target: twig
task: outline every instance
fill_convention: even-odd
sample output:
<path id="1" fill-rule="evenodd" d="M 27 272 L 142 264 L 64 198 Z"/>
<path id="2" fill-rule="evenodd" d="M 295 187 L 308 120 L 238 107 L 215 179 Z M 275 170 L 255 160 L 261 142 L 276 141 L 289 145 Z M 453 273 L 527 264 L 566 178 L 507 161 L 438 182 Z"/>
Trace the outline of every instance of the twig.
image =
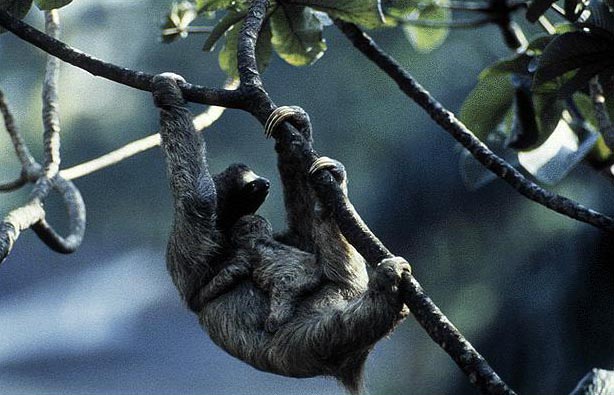
<path id="1" fill-rule="evenodd" d="M 17 156 L 23 168 L 27 171 L 37 168 L 37 165 L 35 160 L 31 154 L 20 132 L 14 123 L 14 119 L 6 101 L 5 97 L 2 91 L 0 89 L 0 111 L 3 115 L 5 127 L 10 137 Z"/>
<path id="2" fill-rule="evenodd" d="M 609 116 L 605 103 L 605 96 L 601 85 L 599 82 L 597 75 L 590 80 L 589 84 L 591 99 L 592 99 L 599 130 L 606 144 L 610 150 L 614 151 L 614 126 Z"/>
<path id="3" fill-rule="evenodd" d="M 425 110 L 434 121 L 467 149 L 482 165 L 504 180 L 520 193 L 531 200 L 550 209 L 574 219 L 587 223 L 599 228 L 610 231 L 614 230 L 614 219 L 582 205 L 572 200 L 546 190 L 526 178 L 517 170 L 504 160 L 496 155 L 485 145 L 463 124 L 452 113 L 446 109 L 423 88 L 398 62 L 382 51 L 372 39 L 353 24 L 340 21 L 335 21 L 337 25 L 356 48 L 372 61 L 398 84 L 400 89 L 417 104 Z"/>
<path id="4" fill-rule="evenodd" d="M 0 185 L 0 192 L 4 193 L 5 192 L 11 192 L 16 190 L 24 186 L 27 182 L 26 178 L 22 176 L 17 179 L 1 184 Z"/>
<path id="5" fill-rule="evenodd" d="M 152 74 L 132 70 L 104 62 L 98 59 L 73 48 L 60 41 L 50 37 L 7 13 L 0 10 L 0 25 L 24 40 L 52 55 L 64 61 L 93 74 L 140 90 L 151 91 Z M 187 83 L 180 86 L 186 100 L 198 103 L 233 108 L 244 108 L 247 104 L 245 98 L 238 89 L 234 91 L 204 87 Z"/>
<path id="6" fill-rule="evenodd" d="M 211 33 L 214 27 L 206 26 L 188 26 L 183 28 L 178 27 L 168 28 L 162 30 L 162 35 L 165 36 L 173 35 L 183 33 L 190 34 Z"/>
<path id="7" fill-rule="evenodd" d="M 160 145 L 160 136 L 158 132 L 127 144 L 117 149 L 96 158 L 60 171 L 59 173 L 61 177 L 67 180 L 73 180 L 116 164 L 126 159 Z M 193 121 L 196 130 L 202 130 L 208 127 L 221 117 L 226 108 L 211 105 L 207 110 L 195 117 Z M 227 85 L 229 89 L 233 87 L 231 85 Z"/>

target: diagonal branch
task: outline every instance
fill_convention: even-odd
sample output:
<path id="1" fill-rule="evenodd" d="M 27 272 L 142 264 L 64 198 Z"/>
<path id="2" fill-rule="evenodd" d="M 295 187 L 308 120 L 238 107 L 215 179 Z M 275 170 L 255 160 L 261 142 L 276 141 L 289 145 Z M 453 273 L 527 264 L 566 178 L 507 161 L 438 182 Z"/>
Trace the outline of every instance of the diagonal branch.
<path id="1" fill-rule="evenodd" d="M 608 231 L 614 230 L 614 219 L 580 204 L 572 200 L 546 190 L 529 180 L 507 162 L 495 154 L 485 145 L 463 124 L 451 112 L 446 109 L 434 98 L 395 60 L 378 47 L 376 43 L 366 34 L 353 24 L 340 21 L 335 21 L 337 25 L 355 47 L 393 79 L 404 93 L 427 112 L 432 119 L 462 145 L 485 167 L 512 186 L 517 191 L 531 200 L 552 210 L 572 218 Z"/>
<path id="2" fill-rule="evenodd" d="M 405 302 L 418 321 L 436 343 L 440 345 L 452 358 L 475 386 L 484 394 L 516 395 L 499 377 L 484 359 L 451 323 L 425 293 L 418 282 L 411 275 L 401 284 Z M 320 202 L 333 212 L 340 229 L 346 238 L 371 265 L 376 266 L 382 258 L 393 256 L 388 250 L 367 227 L 332 177 L 328 172 L 323 172 L 312 181 Z M 276 149 L 283 147 L 294 155 L 306 172 L 318 155 L 309 143 L 286 122 L 278 129 L 276 136 Z M 239 37 L 239 43 L 244 40 L 251 42 L 259 30 L 266 10 L 267 0 L 254 0 L 252 3 Z M 255 95 L 252 100 L 261 102 L 252 106 L 252 113 L 264 124 L 274 106 L 270 98 L 265 94 Z M 243 69 L 246 74 L 242 79 L 248 81 L 258 78 L 252 71 L 257 70 L 253 48 L 238 53 L 240 57 L 249 57 L 238 61 L 250 66 Z"/>
<path id="3" fill-rule="evenodd" d="M 160 137 L 159 133 L 155 133 L 140 139 L 136 140 L 108 153 L 66 169 L 60 170 L 59 175 L 67 180 L 73 180 L 119 163 L 124 160 L 160 145 Z M 207 110 L 195 117 L 193 121 L 195 130 L 201 131 L 214 123 L 223 113 L 226 108 L 214 106 L 210 106 Z M 230 89 L 237 86 L 232 82 L 228 82 L 225 86 Z"/>
<path id="4" fill-rule="evenodd" d="M 140 90 L 151 91 L 152 74 L 132 70 L 108 63 L 73 48 L 60 41 L 49 36 L 12 16 L 5 11 L 0 10 L 0 25 L 24 40 L 52 55 L 64 61 L 93 74 Z M 198 103 L 234 108 L 242 108 L 246 107 L 246 101 L 240 91 L 232 91 L 199 86 L 187 83 L 180 86 L 186 100 Z"/>

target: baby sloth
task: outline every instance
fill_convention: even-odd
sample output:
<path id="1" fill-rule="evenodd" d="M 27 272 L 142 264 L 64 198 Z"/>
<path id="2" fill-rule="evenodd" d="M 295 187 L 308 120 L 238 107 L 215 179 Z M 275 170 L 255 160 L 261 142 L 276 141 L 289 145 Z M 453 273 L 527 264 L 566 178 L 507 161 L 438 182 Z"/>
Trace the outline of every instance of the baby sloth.
<path id="1" fill-rule="evenodd" d="M 304 296 L 318 287 L 324 279 L 324 273 L 315 255 L 275 240 L 271 224 L 264 218 L 258 215 L 246 215 L 237 220 L 230 230 L 231 245 L 236 252 L 229 262 L 209 283 L 201 293 L 199 304 L 203 304 L 225 293 L 243 279 L 251 275 L 252 280 L 259 288 L 268 293 L 270 300 L 270 311 L 264 325 L 266 331 L 272 333 L 285 323 L 291 319 L 301 296 Z M 310 168 L 311 173 L 325 169 L 329 170 L 347 195 L 347 176 L 343 164 L 329 157 L 319 157 Z"/>
<path id="2" fill-rule="evenodd" d="M 264 218 L 257 215 L 249 215 L 241 218 L 233 227 L 232 240 L 237 249 L 238 253 L 244 252 L 253 271 L 252 278 L 257 286 L 268 293 L 270 298 L 270 312 L 265 322 L 265 331 L 274 332 L 282 325 L 291 319 L 298 303 L 298 298 L 317 288 L 322 279 L 322 272 L 315 255 L 281 243 L 274 240 L 271 224 Z"/>

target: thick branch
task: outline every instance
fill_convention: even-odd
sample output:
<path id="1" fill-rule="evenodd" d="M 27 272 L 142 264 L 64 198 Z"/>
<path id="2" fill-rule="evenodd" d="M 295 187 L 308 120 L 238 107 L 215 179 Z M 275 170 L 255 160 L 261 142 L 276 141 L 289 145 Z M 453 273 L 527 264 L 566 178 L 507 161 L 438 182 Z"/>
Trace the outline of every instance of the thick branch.
<path id="1" fill-rule="evenodd" d="M 89 72 L 94 75 L 102 77 L 140 90 L 151 91 L 152 74 L 132 70 L 104 62 L 69 46 L 47 35 L 12 16 L 5 11 L 0 11 L 0 25 L 24 40 L 52 55 L 64 61 Z M 230 108 L 242 108 L 246 107 L 246 101 L 240 91 L 233 91 L 203 87 L 187 83 L 180 86 L 186 100 L 198 103 L 220 106 Z"/>
<path id="2" fill-rule="evenodd" d="M 337 25 L 353 44 L 358 49 L 396 82 L 403 92 L 427 112 L 432 119 L 470 152 L 482 165 L 504 180 L 520 193 L 526 197 L 550 209 L 572 218 L 609 231 L 614 230 L 614 222 L 612 218 L 584 206 L 572 200 L 546 190 L 529 180 L 511 165 L 495 154 L 485 145 L 463 124 L 452 113 L 446 109 L 423 88 L 398 62 L 382 51 L 372 39 L 353 24 L 340 21 L 335 21 Z"/>
<path id="3" fill-rule="evenodd" d="M 514 395 L 513 391 L 506 386 L 488 364 L 455 328 L 425 294 L 416 280 L 412 278 L 403 285 L 406 303 L 419 322 L 436 342 L 450 355 L 472 382 L 484 394 L 498 394 Z M 393 256 L 388 250 L 367 227 L 348 200 L 344 196 L 339 186 L 328 172 L 320 172 L 312 181 L 321 203 L 333 211 L 337 223 L 346 238 L 371 265 L 375 266 L 384 258 Z M 286 121 L 276 132 L 276 149 L 287 149 L 302 165 L 306 173 L 311 165 L 318 156 L 310 144 Z M 265 93 L 253 97 L 254 106 L 250 108 L 253 115 L 264 124 L 275 106 Z M 249 27 L 242 30 L 241 34 L 251 35 L 250 29 L 258 30 L 262 22 L 263 11 L 257 13 L 249 12 L 244 25 Z M 267 0 L 254 0 L 251 7 L 260 9 L 266 5 Z M 253 52 L 240 52 L 240 56 L 249 56 L 256 59 Z"/>
<path id="4" fill-rule="evenodd" d="M 0 224 L 0 262 L 1 264 L 11 251 L 14 244 L 22 231 L 29 228 L 34 224 L 44 218 L 45 213 L 39 200 L 31 200 L 28 204 L 13 210 L 8 214 Z"/>
<path id="5" fill-rule="evenodd" d="M 403 293 L 403 299 L 414 317 L 430 336 L 455 362 L 467 376 L 472 384 L 483 394 L 496 395 L 515 395 L 514 391 L 510 389 L 491 367 L 488 363 L 464 337 L 425 293 L 423 289 L 416 279 L 412 277 L 404 278 L 400 288 Z"/>
<path id="6" fill-rule="evenodd" d="M 249 8 L 248 13 L 240 30 L 237 50 L 238 70 L 240 77 L 242 87 L 251 88 L 262 88 L 262 82 L 258 70 L 256 61 L 255 50 L 258 37 L 268 5 L 268 1 L 253 1 Z"/>

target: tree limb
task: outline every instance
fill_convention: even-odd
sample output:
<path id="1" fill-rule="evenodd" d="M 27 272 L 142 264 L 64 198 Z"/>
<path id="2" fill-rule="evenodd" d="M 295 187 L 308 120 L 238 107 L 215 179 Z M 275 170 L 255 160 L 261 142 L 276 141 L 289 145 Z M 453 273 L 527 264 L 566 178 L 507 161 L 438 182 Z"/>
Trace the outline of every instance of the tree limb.
<path id="1" fill-rule="evenodd" d="M 402 284 L 404 300 L 418 321 L 429 334 L 453 359 L 476 387 L 484 394 L 515 395 L 492 369 L 484 359 L 458 331 L 424 292 L 418 282 L 410 275 Z M 314 187 L 321 202 L 334 213 L 335 219 L 345 237 L 371 265 L 376 266 L 383 258 L 393 256 L 388 250 L 367 227 L 344 194 L 329 172 L 321 172 L 314 180 Z M 241 81 L 249 81 L 257 86 L 261 83 L 257 70 L 253 43 L 261 26 L 268 0 L 253 0 L 239 37 L 239 45 L 244 42 L 244 51 L 239 50 L 239 63 L 245 66 L 239 70 L 244 74 Z M 310 143 L 294 130 L 286 121 L 275 136 L 277 145 L 289 149 L 307 170 L 317 156 Z M 275 106 L 262 87 L 263 95 L 255 95 L 254 100 L 261 100 L 262 104 L 255 103 L 254 109 L 265 109 Z M 260 111 L 254 110 L 255 115 L 260 119 Z M 245 56 L 250 59 L 240 59 Z"/>
<path id="2" fill-rule="evenodd" d="M 60 162 L 60 128 L 57 87 L 59 78 L 60 60 L 53 56 L 48 55 L 47 60 L 42 92 L 43 100 L 43 108 L 42 112 L 44 132 L 44 177 L 52 178 L 58 173 Z M 45 11 L 45 26 L 46 34 L 54 39 L 58 39 L 60 31 L 59 18 L 57 10 Z"/>
<path id="3" fill-rule="evenodd" d="M 60 41 L 49 36 L 12 16 L 5 11 L 0 10 L 0 25 L 25 41 L 64 61 L 93 74 L 140 90 L 151 91 L 152 74 L 132 70 L 108 63 L 73 48 Z M 241 95 L 241 91 L 235 91 L 203 87 L 187 83 L 180 86 L 186 99 L 193 102 L 230 108 L 243 108 L 246 104 L 245 98 Z"/>
<path id="4" fill-rule="evenodd" d="M 395 60 L 378 47 L 376 43 L 366 34 L 353 24 L 337 20 L 336 24 L 357 49 L 373 62 L 396 82 L 401 90 L 418 105 L 423 108 L 434 121 L 462 145 L 485 167 L 512 186 L 517 191 L 529 199 L 552 210 L 569 217 L 608 231 L 614 231 L 614 219 L 580 204 L 572 200 L 546 190 L 529 180 L 507 162 L 495 154 L 485 145 L 463 124 L 451 112 L 446 109 L 434 98 Z"/>

